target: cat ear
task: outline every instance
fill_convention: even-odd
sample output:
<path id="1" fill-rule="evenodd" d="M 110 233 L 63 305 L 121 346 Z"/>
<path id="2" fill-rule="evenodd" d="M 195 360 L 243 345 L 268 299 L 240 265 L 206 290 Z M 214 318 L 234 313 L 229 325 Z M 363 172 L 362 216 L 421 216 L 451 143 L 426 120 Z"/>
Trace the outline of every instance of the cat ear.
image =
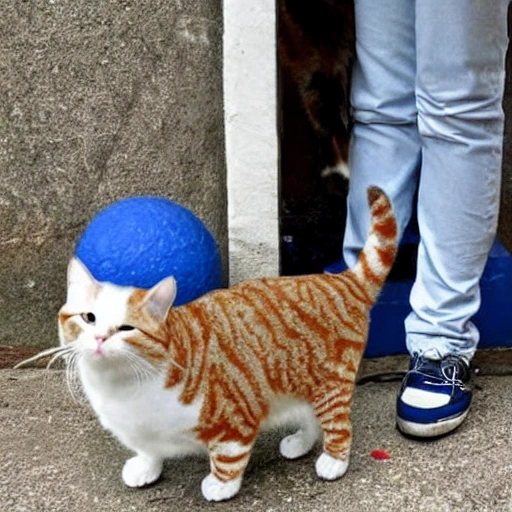
<path id="1" fill-rule="evenodd" d="M 168 312 L 175 300 L 177 292 L 177 285 L 175 279 L 171 276 L 161 281 L 148 291 L 145 297 L 144 302 L 146 306 L 150 311 L 150 312 L 156 316 L 159 321 L 163 321 L 167 316 Z"/>
<path id="2" fill-rule="evenodd" d="M 67 296 L 66 305 L 70 308 L 80 310 L 93 299 L 100 285 L 99 284 L 90 273 L 83 263 L 78 258 L 73 257 L 68 265 L 67 276 Z"/>

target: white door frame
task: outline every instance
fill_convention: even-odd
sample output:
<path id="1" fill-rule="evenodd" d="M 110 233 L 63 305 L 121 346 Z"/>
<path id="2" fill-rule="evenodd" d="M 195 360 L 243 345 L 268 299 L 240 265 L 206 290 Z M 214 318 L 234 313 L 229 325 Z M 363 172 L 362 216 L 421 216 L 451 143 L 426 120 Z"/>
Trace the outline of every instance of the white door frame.
<path id="1" fill-rule="evenodd" d="M 276 9 L 275 0 L 224 0 L 223 6 L 224 26 L 223 50 L 224 113 L 227 177 L 229 260 L 229 280 L 231 284 L 250 278 L 279 275 L 278 166 L 277 91 L 276 22 Z"/>

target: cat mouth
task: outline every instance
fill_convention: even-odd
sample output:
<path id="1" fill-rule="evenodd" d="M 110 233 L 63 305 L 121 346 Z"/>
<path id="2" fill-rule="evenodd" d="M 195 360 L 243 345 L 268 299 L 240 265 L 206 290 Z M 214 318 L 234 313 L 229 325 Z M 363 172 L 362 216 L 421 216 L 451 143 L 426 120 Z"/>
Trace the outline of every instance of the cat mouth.
<path id="1" fill-rule="evenodd" d="M 94 362 L 105 361 L 113 358 L 114 354 L 110 350 L 106 350 L 105 347 L 99 346 L 95 346 L 97 347 L 91 348 L 87 351 L 87 355 L 89 359 Z"/>
<path id="2" fill-rule="evenodd" d="M 97 362 L 117 360 L 119 361 L 125 359 L 126 359 L 126 355 L 121 351 L 114 349 L 111 347 L 100 346 L 93 347 L 89 348 L 86 352 L 88 359 L 93 362 Z"/>

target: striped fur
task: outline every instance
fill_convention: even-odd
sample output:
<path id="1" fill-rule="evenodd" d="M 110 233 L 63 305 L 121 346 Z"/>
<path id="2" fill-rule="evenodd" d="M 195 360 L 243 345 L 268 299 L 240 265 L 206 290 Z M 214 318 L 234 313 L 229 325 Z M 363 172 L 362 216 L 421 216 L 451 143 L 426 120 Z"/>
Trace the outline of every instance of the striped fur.
<path id="1" fill-rule="evenodd" d="M 126 305 L 126 317 L 115 321 L 135 328 L 107 336 L 122 336 L 122 344 L 163 373 L 163 388 L 172 393 L 182 411 L 194 410 L 195 420 L 186 425 L 189 439 L 206 447 L 210 455 L 211 474 L 203 481 L 203 494 L 210 500 L 228 499 L 237 493 L 259 430 L 280 411 L 293 405 L 309 403 L 323 434 L 323 453 L 316 465 L 318 476 L 332 480 L 344 474 L 348 464 L 352 436 L 350 417 L 351 403 L 357 370 L 367 341 L 369 312 L 382 287 L 394 260 L 397 244 L 397 226 L 391 206 L 385 194 L 379 188 L 373 187 L 367 192 L 372 214 L 371 232 L 355 267 L 342 273 L 260 279 L 244 282 L 226 290 L 214 291 L 184 306 L 171 308 L 175 295 L 175 283 L 170 277 L 150 290 L 132 290 Z M 301 456 L 314 446 L 314 429 L 307 425 L 281 442 L 281 453 L 289 459 Z M 76 309 L 70 312 L 65 305 L 60 312 L 61 343 L 72 344 L 76 334 Z M 82 375 L 88 395 L 94 394 L 87 369 Z M 114 430 L 123 428 L 121 424 L 111 428 L 122 441 L 128 437 Z M 159 456 L 153 454 L 153 468 L 158 466 Z M 114 422 L 104 421 L 107 427 Z"/>

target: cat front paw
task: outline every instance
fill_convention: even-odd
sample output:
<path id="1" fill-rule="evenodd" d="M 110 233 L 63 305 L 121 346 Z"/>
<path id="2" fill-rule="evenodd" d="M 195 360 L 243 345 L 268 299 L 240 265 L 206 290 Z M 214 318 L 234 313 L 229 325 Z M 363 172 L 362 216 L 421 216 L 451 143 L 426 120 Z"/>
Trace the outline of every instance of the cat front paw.
<path id="1" fill-rule="evenodd" d="M 241 487 L 242 479 L 240 478 L 225 482 L 220 480 L 211 473 L 203 479 L 201 486 L 202 493 L 205 499 L 209 501 L 220 501 L 227 500 L 235 496 L 239 491 Z"/>
<path id="2" fill-rule="evenodd" d="M 297 432 L 282 439 L 279 446 L 280 452 L 282 456 L 288 459 L 296 459 L 308 453 L 314 445 L 316 440 L 316 436 L 302 429 L 297 431 Z"/>
<path id="3" fill-rule="evenodd" d="M 348 460 L 345 461 L 335 458 L 329 454 L 324 452 L 320 456 L 317 460 L 315 467 L 317 475 L 321 478 L 327 480 L 335 480 L 339 478 L 344 475 L 348 468 L 349 464 Z"/>
<path id="4" fill-rule="evenodd" d="M 153 483 L 160 477 L 163 466 L 163 461 L 159 459 L 153 459 L 140 456 L 136 456 L 129 459 L 125 462 L 122 472 L 122 477 L 125 484 L 130 487 L 141 487 Z"/>

